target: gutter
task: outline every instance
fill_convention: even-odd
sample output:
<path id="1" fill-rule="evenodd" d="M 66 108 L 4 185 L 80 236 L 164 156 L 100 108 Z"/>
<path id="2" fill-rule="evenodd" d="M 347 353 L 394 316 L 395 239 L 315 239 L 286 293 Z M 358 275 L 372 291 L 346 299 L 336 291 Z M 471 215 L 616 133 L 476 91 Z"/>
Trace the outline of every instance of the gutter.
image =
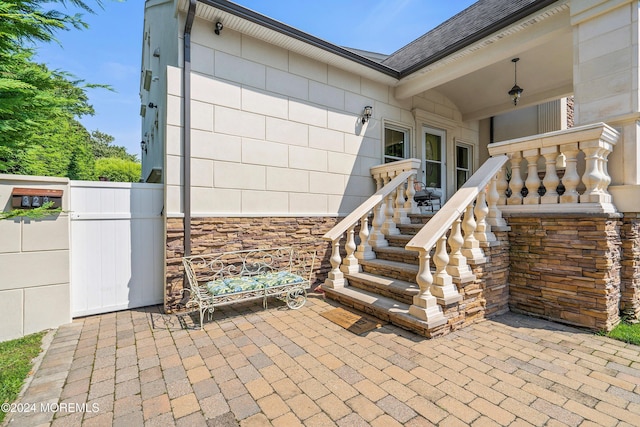
<path id="1" fill-rule="evenodd" d="M 189 5 L 185 25 L 183 41 L 183 110 L 184 114 L 183 131 L 183 186 L 184 236 L 184 256 L 191 256 L 191 137 L 191 71 L 191 31 L 195 16 L 197 0 L 189 0 Z"/>

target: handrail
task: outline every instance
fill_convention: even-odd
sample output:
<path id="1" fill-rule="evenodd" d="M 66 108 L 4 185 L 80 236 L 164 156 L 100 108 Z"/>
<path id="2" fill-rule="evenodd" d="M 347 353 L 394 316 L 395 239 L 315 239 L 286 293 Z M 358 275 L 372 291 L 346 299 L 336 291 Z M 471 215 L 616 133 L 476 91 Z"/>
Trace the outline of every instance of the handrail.
<path id="1" fill-rule="evenodd" d="M 416 170 L 409 170 L 401 173 L 394 178 L 347 216 L 323 236 L 324 240 L 334 241 L 339 238 L 365 215 L 372 210 L 399 186 L 405 182 L 412 175 L 416 174 Z"/>
<path id="2" fill-rule="evenodd" d="M 506 163 L 509 158 L 505 155 L 501 155 L 495 157 L 489 158 L 469 179 L 444 205 L 431 219 L 409 242 L 405 247 L 407 250 L 418 251 L 431 249 L 441 238 L 453 224 L 464 213 L 466 209 L 496 175 Z"/>

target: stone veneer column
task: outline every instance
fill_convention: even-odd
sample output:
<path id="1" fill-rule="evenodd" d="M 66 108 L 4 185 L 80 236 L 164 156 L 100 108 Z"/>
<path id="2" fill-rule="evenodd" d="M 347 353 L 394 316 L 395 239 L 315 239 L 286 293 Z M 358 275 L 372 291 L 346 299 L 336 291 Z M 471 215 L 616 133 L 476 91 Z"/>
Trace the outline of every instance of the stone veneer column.
<path id="1" fill-rule="evenodd" d="M 621 265 L 621 297 L 620 310 L 623 315 L 632 318 L 638 319 L 640 316 L 640 212 L 633 214 L 625 214 L 622 227 L 622 252 L 623 250 Z"/>
<path id="2" fill-rule="evenodd" d="M 597 330 L 610 330 L 620 321 L 619 306 L 621 287 L 621 261 L 622 257 L 621 230 L 621 214 L 582 216 L 575 214 L 539 214 L 535 215 L 513 214 L 507 218 L 511 230 L 509 234 L 510 246 L 510 264 L 509 279 L 510 293 L 509 306 L 512 311 L 527 313 L 552 320 Z"/>

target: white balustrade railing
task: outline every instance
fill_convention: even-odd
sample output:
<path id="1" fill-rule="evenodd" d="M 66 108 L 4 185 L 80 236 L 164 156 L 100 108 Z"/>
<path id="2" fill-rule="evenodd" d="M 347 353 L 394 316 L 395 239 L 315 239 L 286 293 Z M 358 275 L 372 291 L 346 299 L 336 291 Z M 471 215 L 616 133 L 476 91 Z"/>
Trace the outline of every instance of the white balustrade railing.
<path id="1" fill-rule="evenodd" d="M 421 163 L 417 158 L 400 161 L 377 166 L 371 168 L 371 173 L 377 185 L 377 192 L 323 236 L 323 239 L 330 241 L 332 245 L 332 253 L 330 261 L 332 267 L 323 286 L 331 288 L 338 288 L 347 285 L 343 273 L 354 273 L 360 271 L 359 260 L 375 259 L 374 248 L 388 246 L 387 235 L 400 234 L 396 224 L 410 223 L 408 213 L 419 213 L 418 208 L 414 200 L 415 188 L 415 178 Z M 340 249 L 340 241 L 346 235 L 345 251 L 347 255 L 342 259 Z M 360 244 L 356 246 L 355 235 L 355 228 L 360 224 L 359 240 Z M 372 226 L 369 230 L 369 214 L 373 212 Z"/>
<path id="2" fill-rule="evenodd" d="M 507 205 L 509 210 L 525 211 L 582 212 L 594 211 L 607 212 L 615 210 L 608 189 L 611 179 L 608 173 L 608 158 L 619 138 L 619 133 L 603 122 L 554 132 L 490 144 L 488 148 L 491 156 L 506 155 L 510 160 L 501 172 L 497 187 L 498 195 L 497 205 Z M 526 161 L 526 169 L 522 166 Z"/>
<path id="3" fill-rule="evenodd" d="M 504 154 L 487 160 L 410 241 L 404 248 L 419 252 L 419 270 L 416 279 L 420 292 L 415 296 L 409 310 L 410 314 L 426 322 L 430 328 L 446 323 L 446 319 L 440 306 L 457 303 L 462 300 L 455 282 L 463 283 L 475 279 L 469 264 L 481 263 L 486 261 L 482 247 L 492 245 L 496 240 L 491 227 L 507 226 L 498 207 L 499 195 L 499 180 L 502 175 L 504 166 L 508 159 Z M 435 273 L 431 272 L 431 252 L 435 245 L 434 257 Z"/>

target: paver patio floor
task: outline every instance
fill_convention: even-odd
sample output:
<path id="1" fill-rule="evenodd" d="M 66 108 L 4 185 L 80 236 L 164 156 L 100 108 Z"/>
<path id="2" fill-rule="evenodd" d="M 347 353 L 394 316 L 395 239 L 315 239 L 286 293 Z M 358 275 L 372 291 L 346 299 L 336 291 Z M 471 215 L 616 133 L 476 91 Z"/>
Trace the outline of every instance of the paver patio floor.
<path id="1" fill-rule="evenodd" d="M 499 425 L 640 426 L 640 348 L 559 324 L 509 313 L 431 341 L 389 325 L 358 337 L 318 315 L 334 306 L 320 297 L 311 297 L 301 310 L 290 310 L 278 302 L 270 302 L 270 308 L 264 311 L 260 303 L 250 303 L 219 309 L 204 330 L 184 328 L 178 316 L 161 314 L 158 307 L 86 317 L 59 328 L 21 402 L 35 406 L 26 411 L 12 414 L 10 426 L 140 426 L 237 426 L 340 426 Z"/>

